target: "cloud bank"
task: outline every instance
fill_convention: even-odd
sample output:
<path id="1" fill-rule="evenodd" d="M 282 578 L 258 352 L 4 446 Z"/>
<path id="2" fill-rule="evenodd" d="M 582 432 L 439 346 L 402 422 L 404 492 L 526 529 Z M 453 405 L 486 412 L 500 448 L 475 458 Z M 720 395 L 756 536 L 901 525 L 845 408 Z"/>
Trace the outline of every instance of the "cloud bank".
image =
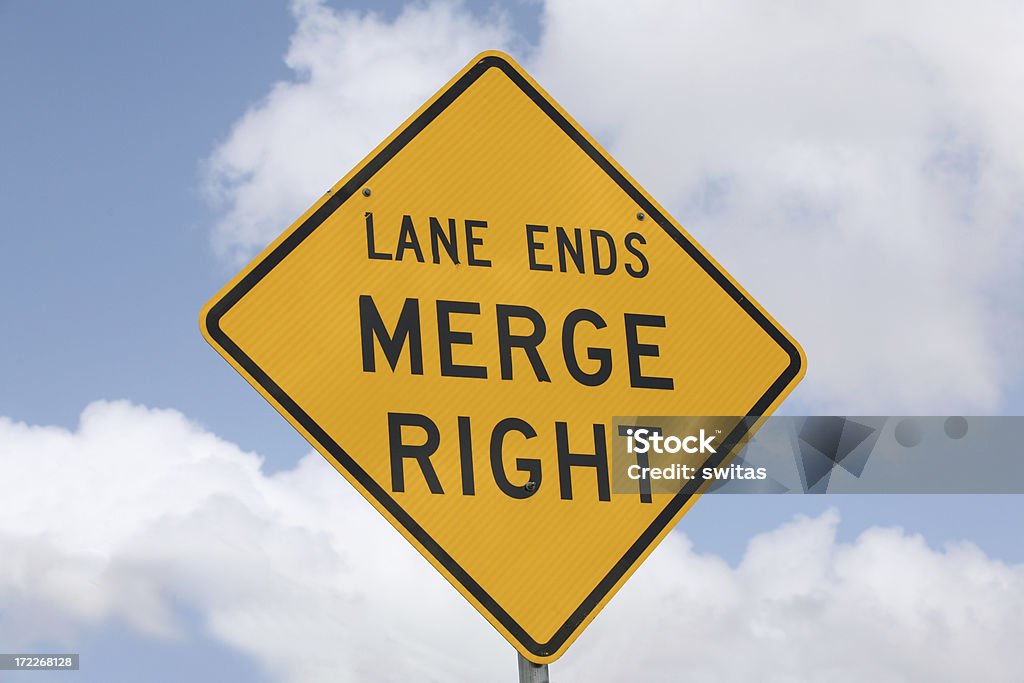
<path id="1" fill-rule="evenodd" d="M 178 616 L 182 611 L 199 616 L 205 635 L 249 655 L 280 681 L 514 681 L 512 648 L 317 454 L 309 454 L 294 469 L 266 476 L 259 457 L 220 439 L 175 411 L 99 401 L 84 410 L 77 430 L 0 421 L 0 640 L 13 647 L 44 637 L 73 647 L 87 630 L 114 621 L 154 638 L 190 638 Z M 1019 642 L 1024 635 L 1024 568 L 995 561 L 969 543 L 936 550 L 897 529 L 871 528 L 850 544 L 836 543 L 837 514 L 800 519 L 753 538 L 738 566 L 695 552 L 683 534 L 672 534 L 553 669 L 559 681 L 629 680 L 747 681 L 1017 681 L 1024 664 Z"/>
<path id="2" fill-rule="evenodd" d="M 1007 0 L 897 3 L 786 3 L 767 6 L 754 0 L 708 3 L 643 0 L 621 3 L 546 0 L 533 49 L 515 56 L 804 344 L 810 372 L 796 398 L 819 409 L 851 414 L 988 412 L 998 410 L 1006 388 L 1019 380 L 1022 371 L 1014 342 L 1024 330 L 1020 296 L 1024 255 L 1024 102 L 1024 45 L 1014 27 L 1024 24 L 1024 6 Z M 297 26 L 286 60 L 296 76 L 273 87 L 265 99 L 241 117 L 207 162 L 206 185 L 225 209 L 213 235 L 217 248 L 238 258 L 250 256 L 279 233 L 475 53 L 484 48 L 506 48 L 516 40 L 501 17 L 475 18 L 463 5 L 444 2 L 411 5 L 390 23 L 371 13 L 337 12 L 307 0 L 294 5 Z"/>

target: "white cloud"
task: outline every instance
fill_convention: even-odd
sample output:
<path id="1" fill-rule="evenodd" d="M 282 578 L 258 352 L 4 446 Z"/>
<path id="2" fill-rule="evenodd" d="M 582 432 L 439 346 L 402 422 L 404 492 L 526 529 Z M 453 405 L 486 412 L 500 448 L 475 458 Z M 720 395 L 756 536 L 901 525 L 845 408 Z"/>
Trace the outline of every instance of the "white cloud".
<path id="1" fill-rule="evenodd" d="M 733 570 L 718 558 L 694 554 L 684 536 L 674 533 L 625 588 L 573 654 L 570 671 L 574 680 L 622 680 L 629 677 L 630 666 L 643 666 L 642 680 L 658 680 L 799 682 L 1014 680 L 1024 661 L 1013 645 L 1021 623 L 1014 613 L 1024 605 L 1024 569 L 995 563 L 970 543 L 949 547 L 940 552 L 928 548 L 923 539 L 895 529 L 870 528 L 851 544 L 836 543 L 837 513 L 827 513 L 817 518 L 802 518 L 751 539 L 742 562 Z"/>
<path id="2" fill-rule="evenodd" d="M 1024 206 L 1024 92 L 1017 86 L 1024 64 L 1024 46 L 1013 27 L 1024 23 L 1024 5 L 1007 2 L 885 3 L 761 3 L 754 0 L 719 3 L 639 1 L 594 11 L 588 2 L 553 0 L 545 4 L 545 35 L 533 62 L 542 81 L 587 125 L 606 133 L 616 154 L 803 343 L 810 362 L 804 397 L 843 412 L 995 410 L 1002 389 L 1020 369 L 1012 339 L 1020 333 Z"/>
<path id="3" fill-rule="evenodd" d="M 600 4 L 579 0 L 547 0 L 536 48 L 521 60 L 803 343 L 810 370 L 801 394 L 805 403 L 840 413 L 997 411 L 1003 390 L 1021 377 L 1015 341 L 1024 331 L 1020 296 L 1024 241 L 1024 91 L 1019 86 L 1024 50 L 1016 28 L 1024 23 L 1024 6 L 1007 0 L 986 2 L 839 3 L 677 2 L 671 0 Z M 298 25 L 286 60 L 297 74 L 239 120 L 230 136 L 210 157 L 208 184 L 227 206 L 214 236 L 218 247 L 237 256 L 249 255 L 273 238 L 478 50 L 507 46 L 512 38 L 501 20 L 476 20 L 459 4 L 414 5 L 390 24 L 374 15 L 334 12 L 313 1 L 296 4 Z"/>
<path id="4" fill-rule="evenodd" d="M 515 662 L 510 648 L 319 455 L 309 454 L 294 469 L 267 476 L 256 456 L 218 438 L 173 411 L 100 401 L 86 408 L 76 431 L 23 425 L 0 417 L 0 641 L 13 646 L 44 636 L 74 646 L 83 632 L 115 619 L 153 637 L 175 637 L 182 629 L 175 616 L 180 607 L 200 616 L 210 637 L 248 654 L 283 681 L 453 681 L 512 680 Z M 938 551 L 896 529 L 870 529 L 851 544 L 836 543 L 837 514 L 800 519 L 752 539 L 743 560 L 734 568 L 718 557 L 696 554 L 681 533 L 670 536 L 552 671 L 562 681 L 687 679 L 697 681 L 1016 681 L 1024 667 L 1019 641 L 1024 634 L 1024 567 L 1006 565 L 965 544 Z"/>
<path id="5" fill-rule="evenodd" d="M 203 616 L 210 635 L 249 654 L 287 681 L 426 680 L 425 673 L 434 669 L 467 681 L 483 669 L 490 653 L 508 654 L 503 642 L 369 505 L 362 501 L 319 455 L 310 454 L 295 469 L 270 476 L 261 473 L 261 459 L 209 434 L 174 411 L 149 410 L 125 403 L 94 403 L 85 410 L 74 433 L 53 427 L 32 427 L 0 419 L 0 615 L 0 641 L 11 644 L 42 636 L 73 638 L 76 631 L 115 619 L 155 636 L 173 637 L 181 631 L 174 610 L 188 606 Z M 451 659 L 463 636 L 475 652 L 461 665 Z"/>
<path id="6" fill-rule="evenodd" d="M 296 73 L 293 80 L 275 84 L 265 99 L 246 113 L 206 163 L 206 187 L 212 196 L 227 206 L 223 217 L 216 227 L 213 243 L 220 251 L 239 258 L 250 256 L 269 242 L 422 104 L 474 55 L 485 49 L 507 46 L 511 36 L 499 13 L 486 23 L 473 18 L 456 2 L 408 5 L 390 24 L 376 13 L 336 12 L 313 0 L 298 0 L 292 4 L 297 26 L 284 62 Z"/>

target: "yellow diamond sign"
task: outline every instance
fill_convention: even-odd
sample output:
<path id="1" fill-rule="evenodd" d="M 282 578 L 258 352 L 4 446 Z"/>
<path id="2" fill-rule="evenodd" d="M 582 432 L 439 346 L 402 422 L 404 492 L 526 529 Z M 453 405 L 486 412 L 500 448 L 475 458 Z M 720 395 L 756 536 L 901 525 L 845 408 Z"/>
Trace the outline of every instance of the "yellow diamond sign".
<path id="1" fill-rule="evenodd" d="M 478 56 L 217 294 L 205 307 L 200 322 L 207 340 L 528 659 L 541 663 L 556 660 L 697 498 L 689 494 L 646 496 L 615 492 L 609 482 L 613 415 L 767 415 L 801 378 L 804 364 L 798 346 L 653 199 L 508 56 L 489 51 Z"/>

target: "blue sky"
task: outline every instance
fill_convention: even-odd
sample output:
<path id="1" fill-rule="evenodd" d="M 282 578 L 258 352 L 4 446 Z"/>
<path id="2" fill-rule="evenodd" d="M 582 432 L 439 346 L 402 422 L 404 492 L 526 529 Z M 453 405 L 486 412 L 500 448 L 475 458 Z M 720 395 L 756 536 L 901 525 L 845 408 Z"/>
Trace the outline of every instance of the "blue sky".
<path id="1" fill-rule="evenodd" d="M 208 224 L 213 218 L 198 189 L 197 168 L 214 141 L 224 137 L 234 118 L 285 73 L 280 57 L 286 47 L 292 18 L 282 4 L 220 3 L 146 7 L 128 2 L 91 6 L 69 3 L 7 3 L 0 28 L 3 33 L 5 106 L 0 114 L 5 135 L 2 190 L 5 208 L 4 252 L 9 255 L 3 272 L 4 318 L 13 321 L 3 338 L 4 414 L 24 421 L 73 425 L 84 404 L 98 398 L 127 398 L 151 405 L 179 405 L 219 430 L 266 420 L 237 420 L 238 410 L 260 405 L 220 367 L 194 336 L 197 307 L 231 274 L 230 266 L 219 262 L 208 249 Z M 239 430 L 225 436 L 275 455 L 303 446 L 283 429 L 258 434 Z M 239 17 L 245 16 L 246 31 L 238 31 Z"/>
<path id="2" fill-rule="evenodd" d="M 439 36 L 368 75 L 378 86 L 360 105 L 321 104 L 338 76 L 324 66 L 335 48 L 365 40 L 367 54 L 387 54 L 388 40 L 401 47 L 417 26 L 398 2 L 378 3 L 379 18 L 331 13 L 315 3 L 221 1 L 165 3 L 0 2 L 0 199 L 3 211 L 0 319 L 0 414 L 11 421 L 75 430 L 85 407 L 99 400 L 177 411 L 223 442 L 263 457 L 263 474 L 293 478 L 310 447 L 201 340 L 196 323 L 199 308 L 239 267 L 238 253 L 251 256 L 408 114 L 481 46 L 510 49 L 802 341 L 811 361 L 809 378 L 789 403 L 788 411 L 930 414 L 1021 414 L 1024 389 L 1014 334 L 1021 326 L 1020 153 L 1024 147 L 1012 114 L 1023 110 L 1020 95 L 1002 86 L 1014 76 L 1001 35 L 973 57 L 948 31 L 970 15 L 967 37 L 1009 24 L 1016 10 L 995 2 L 973 15 L 960 5 L 923 23 L 857 17 L 860 34 L 823 10 L 790 17 L 697 16 L 709 28 L 677 39 L 687 16 L 639 5 L 635 15 L 599 17 L 570 2 L 418 6 L 423 17 L 438 15 Z M 937 553 L 947 541 L 970 540 L 998 567 L 1024 563 L 1017 525 L 1024 508 L 1018 496 L 720 498 L 702 501 L 679 526 L 694 545 L 685 562 L 709 553 L 739 567 L 752 536 L 772 533 L 800 513 L 811 518 L 806 537 L 828 532 L 831 508 L 840 514 L 834 544 L 854 544 L 861 533 L 881 524 L 921 534 Z M 78 674 L 11 676 L 11 680 L 318 680 L 316 671 L 300 671 L 239 645 L 239 636 L 203 598 L 188 594 L 167 618 L 116 611 L 41 620 L 19 647 L 82 651 L 84 668 Z M 293 159 L 286 154 L 307 144 L 286 111 L 326 113 L 331 124 L 356 131 L 329 144 L 327 158 Z M 686 61 L 701 51 L 757 49 L 755 24 L 771 37 L 799 32 L 793 52 L 764 50 L 769 77 L 748 73 L 745 60 Z M 5 592 L 0 581 L 0 637 L 20 631 L 13 618 L 34 596 Z M 651 40 L 590 41 L 627 20 Z M 431 75 L 391 98 L 412 64 Z M 281 190 L 271 205 L 248 200 L 263 182 Z M 587 668 L 575 660 L 565 669 L 582 677 Z M 313 16 L 334 16 L 335 24 L 314 26 Z M 779 253 L 796 254 L 799 262 L 779 265 Z M 470 614 L 465 623 L 487 631 L 485 622 Z M 20 525 L 17 506 L 0 515 Z M 142 425 L 159 418 L 128 411 Z M 853 45 L 848 57 L 829 44 Z M 919 140 L 903 134 L 924 127 Z"/>

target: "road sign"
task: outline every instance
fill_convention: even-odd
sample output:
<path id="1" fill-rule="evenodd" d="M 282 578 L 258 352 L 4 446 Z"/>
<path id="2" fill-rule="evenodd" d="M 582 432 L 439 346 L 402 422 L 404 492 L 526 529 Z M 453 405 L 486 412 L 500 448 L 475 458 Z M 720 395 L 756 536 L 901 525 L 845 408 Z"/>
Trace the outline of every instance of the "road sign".
<path id="1" fill-rule="evenodd" d="M 803 374 L 799 347 L 639 185 L 507 55 L 488 51 L 478 56 L 217 294 L 202 311 L 201 326 L 208 341 L 529 660 L 543 664 L 557 658 L 694 502 L 694 495 L 642 496 L 612 493 L 608 484 L 613 415 L 757 415 L 771 412 Z"/>

